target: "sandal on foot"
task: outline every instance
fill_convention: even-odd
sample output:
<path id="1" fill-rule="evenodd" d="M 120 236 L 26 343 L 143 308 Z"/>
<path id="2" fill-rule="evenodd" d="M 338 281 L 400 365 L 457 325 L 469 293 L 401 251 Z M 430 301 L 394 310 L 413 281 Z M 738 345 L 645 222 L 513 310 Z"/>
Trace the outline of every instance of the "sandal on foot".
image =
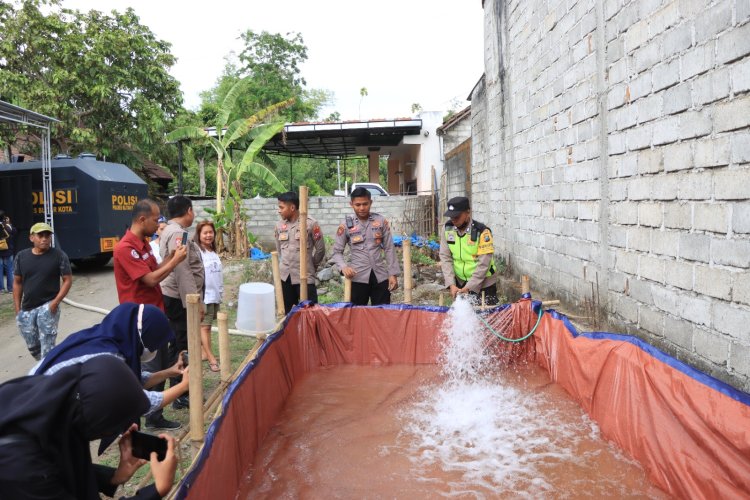
<path id="1" fill-rule="evenodd" d="M 212 372 L 219 372 L 220 370 L 220 368 L 218 362 L 214 362 L 216 363 L 209 363 L 209 367 Z"/>

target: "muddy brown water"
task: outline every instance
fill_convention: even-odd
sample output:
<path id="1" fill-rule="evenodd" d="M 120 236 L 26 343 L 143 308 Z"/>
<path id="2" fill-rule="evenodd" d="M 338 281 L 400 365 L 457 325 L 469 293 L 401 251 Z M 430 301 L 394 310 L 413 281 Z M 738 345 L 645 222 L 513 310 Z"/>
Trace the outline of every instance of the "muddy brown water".
<path id="1" fill-rule="evenodd" d="M 551 382 L 545 371 L 535 366 L 500 369 L 478 378 L 448 379 L 436 364 L 415 366 L 346 366 L 327 368 L 311 374 L 296 385 L 278 421 L 262 444 L 237 498 L 541 498 L 619 497 L 640 498 L 668 498 L 663 492 L 650 484 L 642 468 L 601 437 L 597 427 L 560 387 Z"/>

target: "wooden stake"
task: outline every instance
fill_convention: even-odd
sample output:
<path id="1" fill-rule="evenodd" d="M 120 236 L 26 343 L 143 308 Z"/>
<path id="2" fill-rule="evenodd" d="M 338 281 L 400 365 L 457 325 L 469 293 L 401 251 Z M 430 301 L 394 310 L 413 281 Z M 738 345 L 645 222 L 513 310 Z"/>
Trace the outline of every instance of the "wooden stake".
<path id="1" fill-rule="evenodd" d="M 202 408 L 204 419 L 209 418 L 215 407 L 218 414 L 221 407 L 222 397 L 225 393 L 230 383 L 236 379 L 248 363 L 256 357 L 257 353 L 264 343 L 263 340 L 258 340 L 252 349 L 230 377 L 230 382 L 221 382 L 214 392 L 208 399 Z M 176 451 L 179 451 L 180 443 L 190 432 L 190 425 L 188 424 L 185 428 L 181 429 L 175 438 L 176 440 Z M 150 469 L 144 476 L 138 484 L 136 489 L 140 489 L 146 486 L 152 476 Z M 165 498 L 170 499 L 174 497 L 182 481 L 178 481 L 174 485 L 171 491 Z M 193 460 L 189 467 L 188 471 L 194 467 L 196 462 L 196 456 Z"/>
<path id="2" fill-rule="evenodd" d="M 344 281 L 344 294 L 343 301 L 349 303 L 351 302 L 352 286 L 352 282 L 351 278 L 346 278 L 345 276 Z"/>
<path id="3" fill-rule="evenodd" d="M 524 294 L 530 293 L 530 280 L 528 275 L 522 275 L 521 280 L 521 293 Z"/>
<path id="4" fill-rule="evenodd" d="M 408 304 L 412 304 L 412 290 L 413 286 L 411 262 L 411 241 L 408 237 L 403 240 L 403 257 L 404 279 L 404 303 Z"/>
<path id="5" fill-rule="evenodd" d="M 228 314 L 221 310 L 217 315 L 219 347 L 221 378 L 222 382 L 228 382 L 231 376 L 231 359 L 228 326 Z"/>
<path id="6" fill-rule="evenodd" d="M 204 433 L 203 406 L 202 365 L 201 356 L 200 315 L 202 306 L 200 294 L 188 294 L 186 298 L 187 306 L 187 327 L 189 362 L 189 388 L 191 439 L 191 448 L 193 456 L 196 456 L 203 443 Z"/>
<path id="7" fill-rule="evenodd" d="M 444 299 L 445 295 L 444 293 L 440 293 L 439 296 L 439 306 L 442 307 L 444 306 Z"/>
<path id="8" fill-rule="evenodd" d="M 308 244 L 307 231 L 308 195 L 308 188 L 305 186 L 300 186 L 299 191 L 299 198 L 300 202 L 299 213 L 300 249 L 299 259 L 300 265 L 300 285 L 299 298 L 300 302 L 304 301 L 308 299 L 307 280 L 307 242 Z"/>
<path id="9" fill-rule="evenodd" d="M 285 315 L 285 308 L 283 298 L 282 288 L 280 274 L 279 256 L 277 251 L 272 251 L 271 254 L 274 285 L 276 301 L 276 306 L 277 316 L 281 317 Z"/>

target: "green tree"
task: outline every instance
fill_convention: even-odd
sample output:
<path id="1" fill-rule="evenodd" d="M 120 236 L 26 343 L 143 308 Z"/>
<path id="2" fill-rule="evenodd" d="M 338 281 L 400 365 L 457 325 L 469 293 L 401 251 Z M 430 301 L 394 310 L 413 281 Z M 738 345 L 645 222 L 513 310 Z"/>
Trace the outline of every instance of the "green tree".
<path id="1" fill-rule="evenodd" d="M 327 117 L 322 121 L 327 122 L 340 122 L 341 120 L 341 116 L 339 112 L 337 111 L 333 111 L 335 112 L 330 113 L 328 117 Z"/>
<path id="2" fill-rule="evenodd" d="M 294 104 L 294 98 L 271 105 L 247 118 L 241 118 L 228 123 L 229 117 L 239 98 L 246 90 L 247 80 L 240 80 L 229 91 L 217 110 L 215 126 L 211 131 L 199 126 L 185 126 L 168 133 L 167 139 L 172 141 L 185 140 L 198 140 L 209 144 L 214 151 L 217 162 L 216 187 L 216 215 L 227 221 L 231 221 L 231 227 L 226 227 L 229 238 L 229 250 L 237 256 L 245 256 L 247 251 L 246 216 L 242 209 L 242 197 L 241 179 L 244 173 L 280 192 L 284 187 L 269 168 L 256 160 L 264 144 L 284 128 L 284 120 L 279 120 L 269 123 L 262 123 L 266 120 L 276 117 L 278 113 Z M 248 140 L 249 144 L 244 151 L 240 160 L 236 163 L 231 153 L 232 148 L 241 140 Z M 223 231 L 220 231 L 218 240 L 219 246 L 223 245 Z"/>
<path id="3" fill-rule="evenodd" d="M 247 91 L 239 96 L 229 120 L 251 115 L 275 103 L 295 97 L 295 103 L 283 111 L 284 118 L 289 121 L 302 121 L 315 118 L 318 112 L 331 98 L 330 92 L 319 89 L 307 89 L 305 80 L 301 75 L 300 66 L 307 58 L 307 48 L 300 33 L 288 33 L 284 36 L 263 31 L 259 33 L 249 30 L 240 35 L 245 45 L 235 62 L 229 58 L 214 88 L 202 94 L 203 99 L 200 114 L 209 118 L 237 82 L 243 79 L 247 81 Z M 204 123 L 213 123 L 212 119 Z"/>
<path id="4" fill-rule="evenodd" d="M 85 13 L 61 8 L 58 0 L 24 0 L 15 6 L 0 1 L 0 90 L 2 99 L 59 119 L 61 123 L 54 125 L 51 138 L 54 150 L 73 154 L 83 151 L 95 151 L 110 160 L 129 164 L 140 163 L 142 152 L 162 146 L 166 124 L 181 108 L 182 100 L 178 82 L 167 72 L 176 60 L 170 52 L 170 44 L 157 39 L 147 26 L 142 25 L 132 9 L 107 14 L 94 10 Z"/>

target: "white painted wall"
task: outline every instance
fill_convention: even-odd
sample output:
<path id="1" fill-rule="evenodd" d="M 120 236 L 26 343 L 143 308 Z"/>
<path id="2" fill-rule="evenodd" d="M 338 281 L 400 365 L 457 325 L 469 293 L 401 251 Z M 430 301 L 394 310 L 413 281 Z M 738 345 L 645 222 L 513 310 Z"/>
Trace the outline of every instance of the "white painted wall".
<path id="1" fill-rule="evenodd" d="M 416 166 L 417 188 L 419 194 L 426 194 L 430 193 L 432 188 L 431 167 L 435 167 L 437 178 L 441 176 L 443 165 L 441 151 L 441 145 L 437 133 L 437 128 L 442 125 L 442 112 L 438 111 L 422 111 L 418 116 L 422 121 L 422 133 L 417 136 L 404 136 L 403 144 L 415 144 L 421 146 Z"/>

